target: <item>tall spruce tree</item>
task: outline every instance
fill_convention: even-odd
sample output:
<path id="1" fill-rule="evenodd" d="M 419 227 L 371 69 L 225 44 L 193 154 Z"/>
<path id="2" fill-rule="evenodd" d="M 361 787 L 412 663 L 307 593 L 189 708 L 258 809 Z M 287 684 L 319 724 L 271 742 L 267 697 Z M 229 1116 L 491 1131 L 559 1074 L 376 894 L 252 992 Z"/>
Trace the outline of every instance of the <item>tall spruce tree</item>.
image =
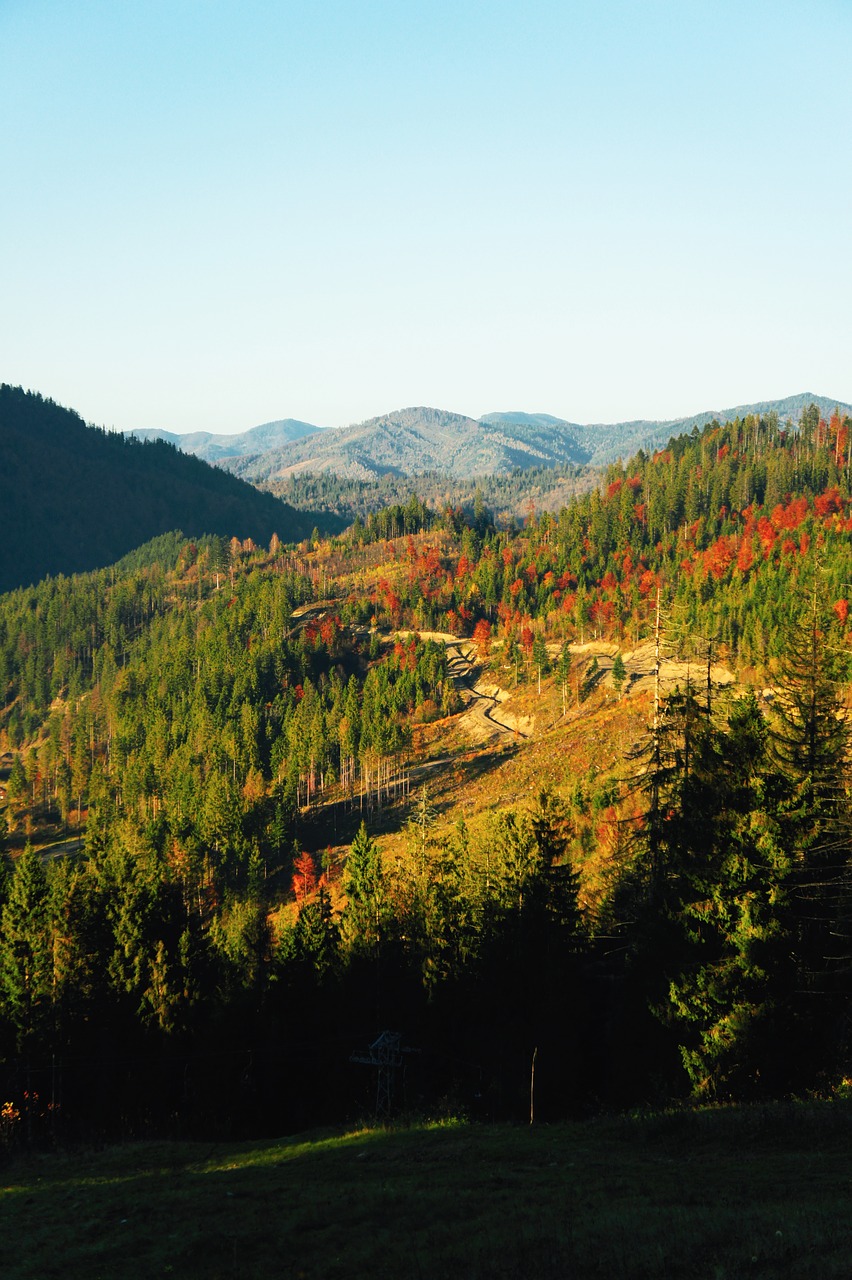
<path id="1" fill-rule="evenodd" d="M 771 736 L 773 754 L 784 780 L 784 795 L 779 814 L 781 838 L 790 859 L 787 923 L 798 976 L 791 1008 L 791 1034 L 801 1056 L 800 1073 L 807 1080 L 811 1064 L 820 1059 L 827 1068 L 837 1052 L 836 1028 L 848 1000 L 849 944 L 847 925 L 850 875 L 849 855 L 850 809 L 847 779 L 849 732 L 843 695 L 849 660 L 839 644 L 835 619 L 822 600 L 815 581 L 808 600 L 790 626 Z"/>
<path id="2" fill-rule="evenodd" d="M 0 1001 L 15 1030 L 19 1047 L 26 1047 L 48 1030 L 51 1018 L 53 987 L 53 951 L 51 939 L 48 883 L 42 861 L 28 842 L 16 863 L 7 899 L 0 914 Z"/>
<path id="3" fill-rule="evenodd" d="M 755 695 L 749 694 L 731 705 L 727 724 L 715 731 L 714 804 L 694 816 L 706 825 L 702 856 L 693 862 L 683 889 L 681 912 L 686 944 L 680 969 L 670 982 L 669 1001 L 679 1028 L 680 1053 L 695 1096 L 707 1099 L 752 1096 L 784 1086 L 785 1034 L 781 1014 L 795 982 L 784 915 L 790 860 L 780 843 L 777 818 L 778 781 L 768 756 L 766 723 Z"/>
<path id="4" fill-rule="evenodd" d="M 836 856 L 847 833 L 847 801 L 845 775 L 849 735 L 843 692 L 849 673 L 848 658 L 839 645 L 835 618 L 819 597 L 816 583 L 808 600 L 788 629 L 772 732 L 772 751 L 790 787 L 785 817 L 785 832 L 797 856 L 808 866 L 839 866 L 843 859 Z"/>
<path id="5" fill-rule="evenodd" d="M 362 821 L 351 846 L 347 862 L 344 886 L 347 902 L 342 918 L 343 933 L 352 950 L 358 952 L 375 952 L 383 940 L 389 912 L 387 886 L 380 851 L 374 840 L 369 836 L 366 826 Z"/>

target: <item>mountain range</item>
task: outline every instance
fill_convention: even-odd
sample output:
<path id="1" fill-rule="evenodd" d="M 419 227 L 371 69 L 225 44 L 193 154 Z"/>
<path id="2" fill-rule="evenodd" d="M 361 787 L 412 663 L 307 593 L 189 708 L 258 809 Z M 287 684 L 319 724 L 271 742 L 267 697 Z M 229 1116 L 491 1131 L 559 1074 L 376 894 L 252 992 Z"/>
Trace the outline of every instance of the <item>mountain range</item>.
<path id="1" fill-rule="evenodd" d="M 435 472 L 461 479 L 539 468 L 563 468 L 567 466 L 604 466 L 620 456 L 626 459 L 641 449 L 648 451 L 664 446 L 671 437 L 691 432 L 716 419 L 723 422 L 750 414 L 776 413 L 781 421 L 797 422 L 805 406 L 814 402 L 826 416 L 837 407 L 852 414 L 852 406 L 821 396 L 803 393 L 783 399 L 759 402 L 662 421 L 636 420 L 611 424 L 578 424 L 546 414 L 519 412 L 490 413 L 478 419 L 430 407 L 406 408 L 344 428 L 317 430 L 258 453 L 222 458 L 220 464 L 247 481 L 262 485 L 304 473 L 330 472 L 350 479 L 369 480 L 389 475 L 406 476 Z"/>
<path id="2" fill-rule="evenodd" d="M 271 450 L 320 431 L 319 427 L 293 419 L 283 419 L 262 424 L 241 433 L 220 435 L 204 431 L 180 434 L 154 428 L 145 428 L 124 432 L 124 434 L 145 441 L 161 440 L 174 445 L 182 452 L 194 455 L 209 463 L 215 464 L 226 458 L 240 457 Z"/>

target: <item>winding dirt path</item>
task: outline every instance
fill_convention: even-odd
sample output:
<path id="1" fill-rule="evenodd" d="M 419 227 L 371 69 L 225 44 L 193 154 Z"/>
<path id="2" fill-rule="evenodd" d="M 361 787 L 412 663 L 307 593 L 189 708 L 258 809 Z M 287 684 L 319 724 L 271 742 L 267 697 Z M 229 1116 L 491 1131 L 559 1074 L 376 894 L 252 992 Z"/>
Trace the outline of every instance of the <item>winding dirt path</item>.
<path id="1" fill-rule="evenodd" d="M 531 718 L 516 716 L 506 712 L 495 715 L 502 703 L 509 699 L 509 693 L 496 684 L 485 684 L 479 679 L 474 658 L 475 648 L 470 640 L 461 639 L 449 633 L 431 632 L 419 632 L 421 639 L 436 641 L 446 646 L 449 673 L 459 691 L 469 697 L 468 705 L 459 718 L 460 727 L 478 744 L 500 739 L 528 738 L 533 730 Z M 401 637 L 412 635 L 410 630 L 395 633 Z"/>

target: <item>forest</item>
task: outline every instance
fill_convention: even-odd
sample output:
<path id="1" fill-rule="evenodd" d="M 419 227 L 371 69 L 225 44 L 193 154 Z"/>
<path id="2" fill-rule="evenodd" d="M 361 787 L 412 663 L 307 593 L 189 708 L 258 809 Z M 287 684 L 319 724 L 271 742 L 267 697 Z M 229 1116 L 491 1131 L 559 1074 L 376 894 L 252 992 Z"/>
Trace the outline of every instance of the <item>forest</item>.
<path id="1" fill-rule="evenodd" d="M 0 443 L 4 461 L 0 477 L 0 503 L 4 518 L 2 557 L 0 561 L 0 592 L 35 582 L 49 574 L 80 572 L 108 564 L 153 538 L 181 526 L 190 537 L 206 533 L 268 540 L 274 532 L 290 540 L 306 537 L 317 522 L 325 531 L 340 530 L 344 522 L 331 515 L 299 512 L 230 475 L 179 451 L 162 440 L 146 442 L 87 425 L 78 414 L 23 388 L 0 383 Z"/>
<path id="2" fill-rule="evenodd" d="M 812 410 L 794 430 L 771 415 L 712 424 L 609 468 L 599 484 L 554 512 L 529 510 L 524 524 L 497 520 L 481 489 L 469 507 L 411 497 L 359 518 L 346 532 L 288 542 L 167 533 L 106 568 L 11 591 L 0 597 L 0 726 L 5 803 L 0 810 L 0 1139 L 7 1144 L 46 1136 L 253 1135 L 334 1122 L 375 1107 L 375 1075 L 356 1062 L 385 1030 L 401 1036 L 391 1107 L 496 1119 L 524 1117 L 534 1061 L 537 1114 L 553 1119 L 670 1100 L 718 1101 L 840 1094 L 849 1089 L 851 892 L 848 730 L 852 422 Z M 540 713 L 534 733 L 489 750 L 463 743 L 456 725 L 471 694 L 449 657 L 453 637 L 479 674 Z M 693 663 L 677 688 L 634 693 L 628 656 L 642 644 Z M 539 742 L 553 763 L 523 788 L 500 784 Z M 456 770 L 461 798 L 490 792 L 487 804 L 438 804 L 439 778 Z M 608 767 L 577 766 L 569 743 L 585 732 Z M 737 678 L 723 690 L 703 674 L 723 662 Z"/>

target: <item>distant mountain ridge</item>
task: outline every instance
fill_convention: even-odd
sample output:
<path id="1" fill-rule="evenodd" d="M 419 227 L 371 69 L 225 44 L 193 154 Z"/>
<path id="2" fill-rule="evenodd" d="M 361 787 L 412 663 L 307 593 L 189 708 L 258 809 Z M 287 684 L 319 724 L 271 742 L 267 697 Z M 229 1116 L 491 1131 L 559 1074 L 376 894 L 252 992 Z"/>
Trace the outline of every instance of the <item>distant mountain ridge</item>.
<path id="1" fill-rule="evenodd" d="M 161 440 L 173 445 L 182 452 L 194 455 L 207 462 L 215 464 L 226 458 L 241 457 L 267 451 L 323 430 L 314 425 L 290 418 L 265 423 L 240 433 L 221 435 L 203 431 L 180 434 L 154 428 L 125 431 L 124 436 L 131 436 L 144 441 Z"/>
<path id="2" fill-rule="evenodd" d="M 804 410 L 812 403 L 816 404 L 822 415 L 829 416 L 836 408 L 842 413 L 852 414 L 852 405 L 835 399 L 804 392 L 779 399 L 749 403 L 722 410 L 709 410 L 686 417 L 658 422 L 640 421 L 617 424 L 591 424 L 583 428 L 589 443 L 593 448 L 593 462 L 602 464 L 613 461 L 620 455 L 626 458 L 642 447 L 657 448 L 667 443 L 671 437 L 689 433 L 695 428 L 701 429 L 715 419 L 721 423 L 752 415 L 765 415 L 775 412 L 782 424 L 788 420 L 797 424 Z M 621 445 L 616 448 L 616 435 L 621 432 Z"/>
<path id="3" fill-rule="evenodd" d="M 462 480 L 535 468 L 606 465 L 620 456 L 626 459 L 641 449 L 650 450 L 664 446 L 670 438 L 700 428 L 717 418 L 721 423 L 751 413 L 777 413 L 780 420 L 797 421 L 806 405 L 816 403 L 822 413 L 829 414 L 836 408 L 852 414 L 852 406 L 821 396 L 802 393 L 779 400 L 764 401 L 662 421 L 636 420 L 612 424 L 580 424 L 542 413 L 494 412 L 477 419 L 430 407 L 409 407 L 347 427 L 320 430 L 256 454 L 221 459 L 222 466 L 254 484 L 265 485 L 304 473 L 330 472 L 341 477 L 367 481 L 390 475 L 401 477 L 436 472 Z"/>
<path id="4" fill-rule="evenodd" d="M 529 423 L 513 423 L 508 427 L 499 421 L 479 421 L 457 413 L 426 407 L 406 408 L 344 428 L 329 429 L 254 457 L 224 463 L 230 471 L 256 484 L 300 473 L 330 471 L 349 478 L 369 480 L 385 475 L 405 476 L 435 471 L 458 477 L 505 473 L 520 469 L 584 464 L 586 456 L 570 432 Z"/>

